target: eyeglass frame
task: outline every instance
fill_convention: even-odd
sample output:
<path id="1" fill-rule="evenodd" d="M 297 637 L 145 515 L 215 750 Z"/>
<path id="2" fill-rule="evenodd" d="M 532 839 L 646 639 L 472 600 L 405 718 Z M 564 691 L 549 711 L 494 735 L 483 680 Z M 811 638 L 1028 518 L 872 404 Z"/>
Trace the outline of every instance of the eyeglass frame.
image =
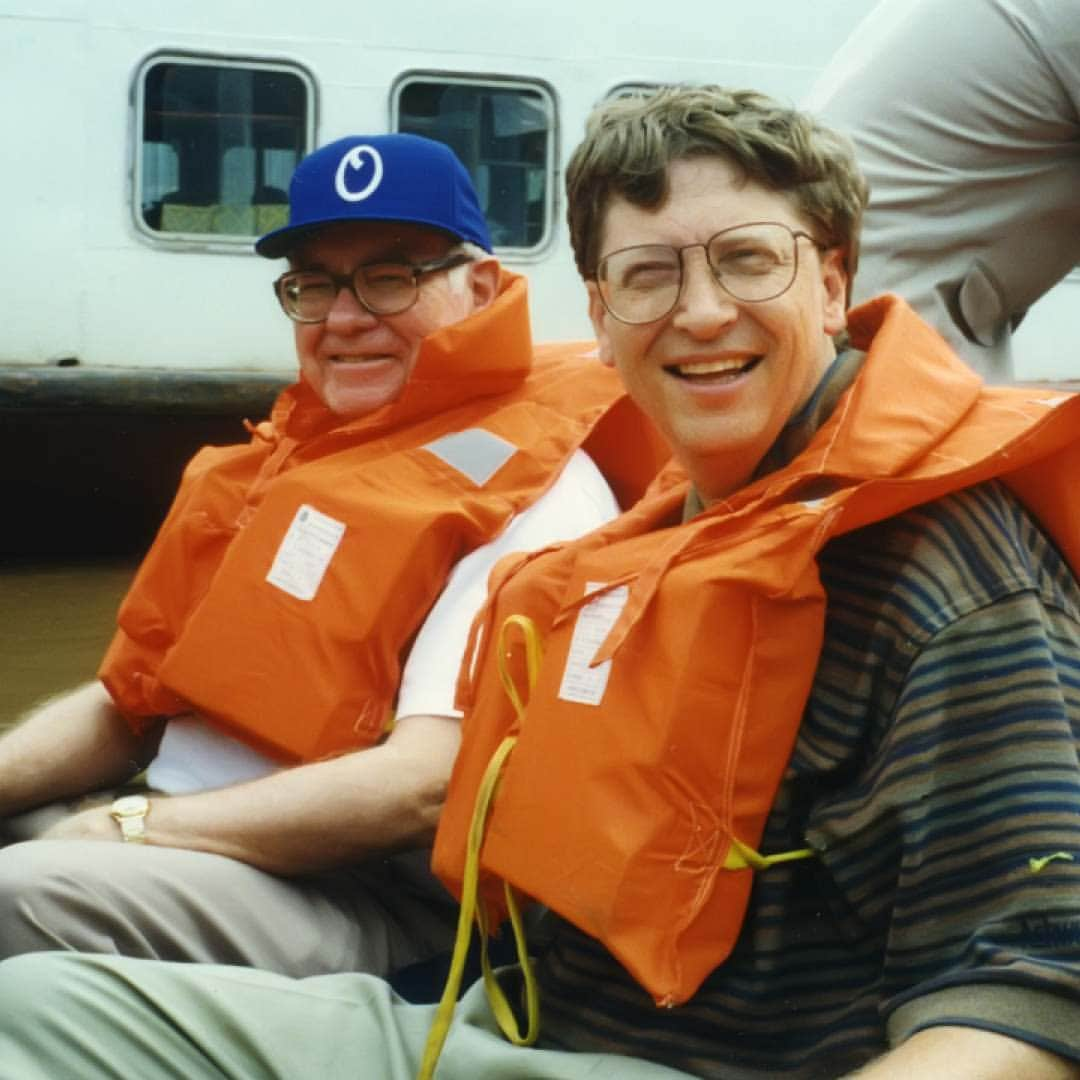
<path id="1" fill-rule="evenodd" d="M 385 259 L 359 264 L 346 274 L 337 274 L 324 269 L 314 270 L 291 269 L 281 274 L 272 284 L 274 294 L 282 310 L 291 321 L 304 325 L 313 325 L 324 322 L 328 319 L 333 304 L 342 290 L 347 290 L 364 310 L 373 315 L 386 316 L 401 314 L 415 306 L 419 298 L 421 278 L 446 270 L 451 270 L 474 261 L 474 257 L 460 250 L 430 262 L 417 264 Z M 412 298 L 406 306 L 390 310 L 381 310 L 374 307 L 362 297 L 356 284 L 357 274 L 376 266 L 391 266 L 407 268 L 411 273 L 414 289 Z M 290 311 L 286 304 L 283 294 L 286 280 L 299 274 L 320 274 L 325 276 L 334 287 L 334 297 L 325 315 L 320 318 L 302 318 Z"/>
<path id="2" fill-rule="evenodd" d="M 706 241 L 689 244 L 678 247 L 662 243 L 632 245 L 610 252 L 598 259 L 592 279 L 596 284 L 599 297 L 606 311 L 615 319 L 625 325 L 640 326 L 651 324 L 667 317 L 677 308 L 687 280 L 683 252 L 696 248 L 702 248 L 705 254 L 706 261 L 715 283 L 737 302 L 754 304 L 773 301 L 791 289 L 798 275 L 799 263 L 798 238 L 806 238 L 820 251 L 828 250 L 828 245 L 823 245 L 811 234 L 803 230 L 796 230 L 780 221 L 753 221 L 730 226 L 711 235 Z M 792 275 L 784 288 L 769 296 L 750 300 L 737 296 L 723 282 L 722 276 L 716 272 L 709 258 L 709 247 L 717 237 L 729 232 L 760 225 L 777 226 L 784 229 L 792 236 L 794 253 Z M 648 319 L 639 321 L 628 320 L 612 310 L 601 286 L 600 271 L 606 261 L 616 255 L 640 248 L 665 248 L 674 252 L 679 260 L 680 277 L 678 289 L 670 307 L 660 314 Z"/>

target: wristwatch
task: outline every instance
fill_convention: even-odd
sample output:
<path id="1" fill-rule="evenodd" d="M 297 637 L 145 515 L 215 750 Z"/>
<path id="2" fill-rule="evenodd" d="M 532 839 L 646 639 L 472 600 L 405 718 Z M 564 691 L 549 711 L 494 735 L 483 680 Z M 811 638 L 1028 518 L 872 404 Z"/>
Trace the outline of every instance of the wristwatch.
<path id="1" fill-rule="evenodd" d="M 144 795 L 127 795 L 116 799 L 111 805 L 110 814 L 119 825 L 124 842 L 141 843 L 145 842 L 145 819 L 150 807 L 149 801 Z"/>

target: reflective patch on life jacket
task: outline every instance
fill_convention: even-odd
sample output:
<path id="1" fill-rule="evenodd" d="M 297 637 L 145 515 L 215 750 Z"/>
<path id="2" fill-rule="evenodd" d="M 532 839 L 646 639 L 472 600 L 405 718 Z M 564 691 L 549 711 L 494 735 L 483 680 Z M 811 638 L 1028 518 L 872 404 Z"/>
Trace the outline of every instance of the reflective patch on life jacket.
<path id="1" fill-rule="evenodd" d="M 578 613 L 558 694 L 559 698 L 571 702 L 598 706 L 603 698 L 610 674 L 612 659 L 592 667 L 592 660 L 606 639 L 626 604 L 629 596 L 629 586 L 622 585 L 601 594 L 584 606 Z M 602 583 L 588 582 L 586 586 L 586 594 L 602 587 Z"/>
<path id="2" fill-rule="evenodd" d="M 421 447 L 461 473 L 478 486 L 483 486 L 519 449 L 511 443 L 485 429 L 472 428 L 444 436 Z"/>
<path id="3" fill-rule="evenodd" d="M 265 581 L 300 600 L 310 601 L 314 598 L 332 558 L 345 532 L 345 524 L 304 503 L 297 511 L 275 556 Z"/>

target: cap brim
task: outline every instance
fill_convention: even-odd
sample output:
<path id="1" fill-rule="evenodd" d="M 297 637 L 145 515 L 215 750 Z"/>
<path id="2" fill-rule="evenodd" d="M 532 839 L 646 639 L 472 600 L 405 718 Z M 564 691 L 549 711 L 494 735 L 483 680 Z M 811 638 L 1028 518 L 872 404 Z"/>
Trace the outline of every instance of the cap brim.
<path id="1" fill-rule="evenodd" d="M 303 236 L 333 222 L 329 220 L 322 222 L 311 222 L 297 226 L 286 226 L 266 234 L 258 239 L 254 246 L 256 253 L 264 257 L 273 259 L 287 256 L 290 250 L 301 240 Z"/>
<path id="2" fill-rule="evenodd" d="M 254 247 L 257 254 L 267 258 L 286 257 L 292 249 L 308 235 L 325 227 L 337 224 L 350 224 L 358 222 L 398 222 L 428 228 L 445 235 L 457 242 L 473 242 L 490 253 L 492 249 L 488 244 L 480 243 L 478 239 L 467 237 L 448 229 L 444 225 L 418 217 L 369 217 L 336 215 L 322 219 L 307 221 L 302 224 L 285 226 L 271 232 L 256 240 Z"/>

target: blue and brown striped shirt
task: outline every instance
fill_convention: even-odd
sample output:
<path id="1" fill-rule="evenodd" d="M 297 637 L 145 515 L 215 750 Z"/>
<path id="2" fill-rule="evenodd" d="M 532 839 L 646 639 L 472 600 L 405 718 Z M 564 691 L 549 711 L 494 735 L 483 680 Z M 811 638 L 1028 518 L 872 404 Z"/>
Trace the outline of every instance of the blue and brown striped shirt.
<path id="1" fill-rule="evenodd" d="M 561 921 L 540 961 L 545 1043 L 564 1048 L 618 1052 L 663 1063 L 697 1076 L 741 1080 L 766 1077 L 833 1078 L 858 1067 L 925 1026 L 957 1024 L 999 1031 L 1080 1061 L 1080 588 L 1052 543 L 1003 485 L 989 482 L 832 541 L 819 559 L 828 598 L 825 644 L 799 736 L 761 846 L 765 853 L 812 845 L 818 858 L 776 866 L 758 875 L 743 932 L 731 956 L 684 1007 L 660 1011 L 601 945 Z"/>

